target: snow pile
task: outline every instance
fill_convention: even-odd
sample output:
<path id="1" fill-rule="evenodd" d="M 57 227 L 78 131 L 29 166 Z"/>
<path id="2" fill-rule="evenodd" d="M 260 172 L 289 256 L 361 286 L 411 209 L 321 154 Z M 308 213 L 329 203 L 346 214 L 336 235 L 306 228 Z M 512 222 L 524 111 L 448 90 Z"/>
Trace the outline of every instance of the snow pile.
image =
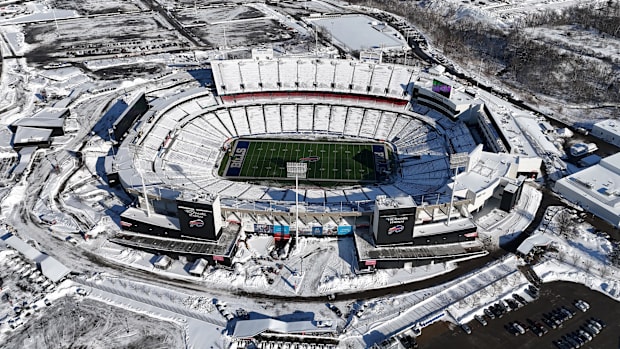
<path id="1" fill-rule="evenodd" d="M 122 66 L 127 65 L 132 65 L 157 62 L 162 63 L 167 63 L 173 61 L 174 57 L 171 54 L 164 53 L 160 54 L 156 54 L 145 56 L 135 57 L 115 58 L 111 58 L 91 60 L 84 63 L 90 70 L 95 71 L 109 68 Z M 128 85 L 123 86 L 128 88 Z"/>
<path id="2" fill-rule="evenodd" d="M 609 275 L 603 276 L 592 273 L 593 270 L 588 271 L 567 263 L 555 260 L 548 260 L 537 265 L 533 268 L 541 279 L 545 282 L 562 281 L 567 281 L 582 284 L 593 290 L 600 292 L 620 302 L 620 273 L 616 270 L 611 271 Z"/>
<path id="3" fill-rule="evenodd" d="M 324 276 L 321 280 L 318 290 L 321 293 L 331 293 L 348 290 L 360 289 L 379 288 L 388 285 L 389 279 L 388 271 L 379 270 L 372 274 L 360 275 L 356 276 L 350 275 L 334 275 Z M 327 266 L 326 270 L 330 268 Z"/>
<path id="4" fill-rule="evenodd" d="M 221 287 L 225 284 L 227 288 L 244 288 L 263 289 L 267 289 L 267 278 L 259 273 L 260 268 L 251 268 L 245 269 L 241 268 L 236 271 L 210 266 L 203 275 L 203 280 L 207 282 Z"/>
<path id="5" fill-rule="evenodd" d="M 189 296 L 180 303 L 190 309 L 200 312 L 205 313 L 210 313 L 214 311 L 213 299 L 202 296 Z"/>

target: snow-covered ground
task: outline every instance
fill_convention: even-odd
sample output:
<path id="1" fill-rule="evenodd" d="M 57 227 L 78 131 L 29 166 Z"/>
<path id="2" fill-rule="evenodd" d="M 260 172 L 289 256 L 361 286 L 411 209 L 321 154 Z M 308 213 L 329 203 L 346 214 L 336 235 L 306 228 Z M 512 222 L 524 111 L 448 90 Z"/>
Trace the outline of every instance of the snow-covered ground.
<path id="1" fill-rule="evenodd" d="M 551 240 L 551 249 L 543 255 L 541 262 L 533 266 L 534 270 L 545 283 L 559 280 L 580 283 L 596 291 L 603 293 L 612 298 L 620 301 L 620 269 L 611 264 L 609 257 L 614 248 L 612 243 L 605 238 L 594 234 L 591 227 L 586 224 L 576 224 L 574 232 L 568 237 L 558 235 L 557 218 L 562 210 L 570 211 L 559 207 L 550 207 L 547 212 L 545 221 L 540 225 L 547 224 L 547 228 L 539 228 L 534 234 L 540 234 Z"/>
<path id="2" fill-rule="evenodd" d="M 343 294 L 369 289 L 383 288 L 426 279 L 455 270 L 456 264 L 437 264 L 408 269 L 380 270 L 370 274 L 357 274 L 351 265 L 356 265 L 354 253 L 353 238 L 347 237 L 338 239 L 312 238 L 300 238 L 299 249 L 291 253 L 288 259 L 274 260 L 269 256 L 274 243 L 272 236 L 252 236 L 247 241 L 248 250 L 242 243 L 235 257 L 236 262 L 233 269 L 209 266 L 202 277 L 192 276 L 188 273 L 190 263 L 182 260 L 175 260 L 169 269 L 162 271 L 153 266 L 154 254 L 137 251 L 110 243 L 104 243 L 95 252 L 118 263 L 159 274 L 166 277 L 190 280 L 214 289 L 227 290 L 240 290 L 254 293 L 287 296 L 305 296 Z M 274 283 L 269 283 L 270 278 Z"/>
<path id="3" fill-rule="evenodd" d="M 0 250 L 0 276 L 3 281 L 0 297 L 11 294 L 0 302 L 0 345 L 4 348 L 35 348 L 55 346 L 85 345 L 94 348 L 127 347 L 195 348 L 226 347 L 232 342 L 231 326 L 213 304 L 223 300 L 231 310 L 244 309 L 254 318 L 271 317 L 329 319 L 336 323 L 341 347 L 363 348 L 413 327 L 422 328 L 435 321 L 466 322 L 490 303 L 520 291 L 529 284 L 518 268 L 526 262 L 512 254 L 439 286 L 361 300 L 347 299 L 346 294 L 378 289 L 426 279 L 455 270 L 456 264 L 438 264 L 402 270 L 380 270 L 373 274 L 356 274 L 354 248 L 352 238 L 328 239 L 302 238 L 298 248 L 282 261 L 269 258 L 274 239 L 266 236 L 252 236 L 239 248 L 234 269 L 209 267 L 202 277 L 188 275 L 188 261 L 178 259 L 166 272 L 153 268 L 153 255 L 112 244 L 105 239 L 119 228 L 114 221 L 130 200 L 122 191 L 108 188 L 100 177 L 102 157 L 110 153 L 111 143 L 105 136 L 109 122 L 117 115 L 110 107 L 120 98 L 128 102 L 135 93 L 146 90 L 157 96 L 202 85 L 192 74 L 174 67 L 224 56 L 216 47 L 195 52 L 165 53 L 154 50 L 142 56 L 121 57 L 106 55 L 80 60 L 73 66 L 37 68 L 21 56 L 41 47 L 41 43 L 27 44 L 23 26 L 14 23 L 47 21 L 31 25 L 50 29 L 40 36 L 47 44 L 59 41 L 53 20 L 58 20 L 61 35 L 80 34 L 80 14 L 74 9 L 51 9 L 37 2 L 20 5 L 21 10 L 0 19 L 1 48 L 4 59 L 0 81 L 0 126 L 6 126 L 47 106 L 68 106 L 72 115 L 67 121 L 67 135 L 56 141 L 50 150 L 41 151 L 22 179 L 0 191 L 0 222 L 10 222 L 18 235 L 69 265 L 79 276 L 52 287 L 12 250 Z M 551 208 L 537 233 L 551 237 L 552 247 L 532 269 L 545 281 L 566 280 L 583 284 L 620 301 L 620 272 L 609 264 L 607 256 L 613 248 L 610 242 L 592 234 L 587 226 L 578 226 L 577 234 L 569 239 L 557 235 L 556 208 Z M 495 210 L 480 218 L 480 233 L 502 242 L 513 239 L 529 225 L 542 200 L 540 192 L 526 185 L 522 201 L 510 215 Z M 462 14 L 493 17 L 501 26 L 538 7 L 567 6 L 575 1 L 548 2 L 512 2 L 463 3 Z M 291 26 L 301 37 L 313 34 L 303 24 L 268 5 L 256 4 L 243 9 L 227 8 L 229 25 L 256 21 L 236 17 L 243 13 Z M 537 154 L 555 152 L 555 145 L 534 126 L 535 118 L 527 115 L 522 123 L 510 125 L 516 134 L 525 131 Z M 104 81 L 93 75 L 143 65 L 158 66 L 160 70 Z M 14 305 L 24 301 L 36 304 L 40 311 L 19 318 L 23 325 L 11 331 L 8 320 L 16 318 Z M 601 36 L 591 49 L 600 55 L 616 60 L 617 42 Z M 563 37 L 564 28 L 553 28 L 539 40 L 561 43 L 576 51 L 582 47 Z M 0 158 L 15 158 L 15 152 L 10 149 L 10 133 L 0 133 Z M 94 238 L 72 245 L 64 238 L 82 229 Z M 174 27 L 159 15 L 139 17 L 168 31 Z M 341 295 L 333 303 L 345 313 L 339 318 L 322 301 L 332 294 Z M 312 11 L 336 11 L 335 5 L 317 1 L 305 5 Z M 285 40 L 275 45 L 303 47 L 306 52 L 314 50 L 313 37 L 304 44 Z M 218 22 L 213 10 L 202 8 L 194 12 Z M 223 24 L 209 33 L 218 35 L 218 44 L 223 44 Z M 556 155 L 545 160 L 557 168 L 561 168 Z M 73 154 L 79 150 L 84 158 L 81 165 Z M 428 2 L 436 7 L 455 0 Z M 77 287 L 86 290 L 86 297 L 76 295 Z M 322 296 L 321 300 L 303 301 L 304 297 Z M 88 25 L 90 33 L 101 34 L 101 30 Z M 281 301 L 279 297 L 297 298 L 301 301 Z M 46 103 L 40 96 L 44 89 L 49 97 Z M 23 328 L 41 328 L 36 334 Z M 509 103 L 495 99 L 498 107 Z M 233 41 L 238 44 L 244 40 L 238 35 Z M 105 4 L 91 0 L 101 9 Z M 57 165 L 61 173 L 50 172 Z"/>

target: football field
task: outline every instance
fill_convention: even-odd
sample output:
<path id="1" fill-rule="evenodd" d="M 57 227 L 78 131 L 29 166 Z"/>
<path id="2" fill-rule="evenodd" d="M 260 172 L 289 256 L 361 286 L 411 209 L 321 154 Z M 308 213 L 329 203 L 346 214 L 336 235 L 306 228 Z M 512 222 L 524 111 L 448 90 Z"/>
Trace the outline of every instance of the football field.
<path id="1" fill-rule="evenodd" d="M 292 141 L 286 140 L 267 140 L 239 139 L 232 145 L 226 164 L 225 177 L 244 179 L 282 179 L 287 177 L 286 168 L 286 162 L 306 162 L 308 167 L 307 180 L 357 182 L 378 181 L 377 172 L 387 168 L 386 151 L 384 144 L 368 143 Z"/>

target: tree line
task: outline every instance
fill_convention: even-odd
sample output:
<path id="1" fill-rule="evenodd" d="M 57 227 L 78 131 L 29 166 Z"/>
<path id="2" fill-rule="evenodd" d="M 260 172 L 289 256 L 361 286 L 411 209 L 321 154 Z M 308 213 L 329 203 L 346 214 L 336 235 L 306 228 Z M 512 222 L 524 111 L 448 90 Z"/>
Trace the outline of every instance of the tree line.
<path id="1" fill-rule="evenodd" d="M 417 2 L 404 2 L 397 0 L 385 0 L 370 3 L 374 7 L 403 17 L 422 31 L 431 39 L 432 45 L 452 60 L 472 73 L 482 70 L 486 75 L 494 75 L 505 83 L 534 94 L 543 94 L 575 103 L 591 103 L 595 104 L 616 103 L 620 100 L 620 62 L 591 56 L 584 52 L 576 52 L 538 40 L 523 29 L 545 26 L 573 25 L 584 30 L 595 30 L 616 37 L 620 34 L 620 4 L 616 1 L 610 1 L 604 4 L 570 7 L 561 12 L 551 11 L 533 14 L 518 20 L 509 28 L 499 27 L 489 22 L 470 17 L 456 19 L 458 14 L 458 7 L 443 3 L 440 13 L 437 9 L 422 6 Z M 350 0 L 351 4 L 368 5 L 366 0 Z"/>

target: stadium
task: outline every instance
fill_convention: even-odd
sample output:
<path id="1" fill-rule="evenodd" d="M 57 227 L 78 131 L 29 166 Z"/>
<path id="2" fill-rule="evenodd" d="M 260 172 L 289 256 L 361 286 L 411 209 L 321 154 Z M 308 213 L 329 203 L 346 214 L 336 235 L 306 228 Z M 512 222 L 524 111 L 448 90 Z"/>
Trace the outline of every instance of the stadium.
<path id="1" fill-rule="evenodd" d="M 155 98 L 146 93 L 137 97 L 114 124 L 114 137 L 120 143 L 116 155 L 106 158 L 106 174 L 111 185 L 118 183 L 139 202 L 139 207 L 131 207 L 121 215 L 122 233 L 112 240 L 124 245 L 174 256 L 205 259 L 210 262 L 230 265 L 240 237 L 246 234 L 272 234 L 279 246 L 286 246 L 296 234 L 304 236 L 353 236 L 357 251 L 358 269 L 390 268 L 475 258 L 486 254 L 470 212 L 477 210 L 491 197 L 502 197 L 502 204 L 510 210 L 518 198 L 524 175 L 539 171 L 516 155 L 483 152 L 481 142 L 491 150 L 499 141 L 485 124 L 474 140 L 471 123 L 479 130 L 483 104 L 443 77 L 429 74 L 407 66 L 376 64 L 334 59 L 298 58 L 212 61 L 210 65 L 213 79 L 212 86 L 179 91 L 173 95 Z M 286 163 L 306 163 L 307 169 L 297 191 L 293 177 L 287 176 Z M 453 174 L 460 171 L 466 178 L 481 177 L 475 189 L 454 186 Z M 506 187 L 511 197 L 503 194 Z"/>

